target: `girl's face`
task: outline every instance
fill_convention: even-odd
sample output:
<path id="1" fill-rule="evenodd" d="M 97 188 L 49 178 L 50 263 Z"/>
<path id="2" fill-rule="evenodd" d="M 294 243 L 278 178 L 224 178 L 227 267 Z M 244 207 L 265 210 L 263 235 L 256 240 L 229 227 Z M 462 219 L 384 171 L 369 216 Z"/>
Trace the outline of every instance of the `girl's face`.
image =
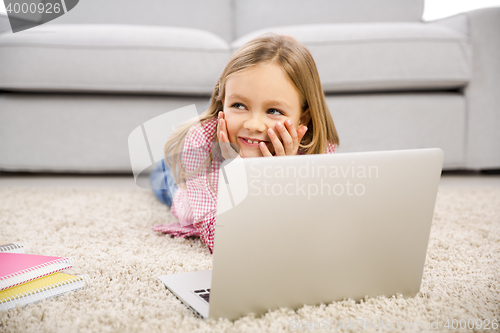
<path id="1" fill-rule="evenodd" d="M 269 138 L 267 131 L 270 127 L 279 135 L 276 125 L 280 121 L 282 125 L 288 119 L 292 122 L 295 131 L 302 125 L 307 125 L 308 117 L 302 115 L 300 94 L 294 85 L 286 75 L 279 65 L 271 63 L 257 65 L 238 73 L 230 75 L 226 80 L 225 87 L 225 97 L 223 101 L 223 109 L 227 126 L 228 137 L 230 142 L 239 146 L 241 155 L 247 157 L 263 157 L 258 143 L 264 140 L 270 152 L 274 154 L 274 147 Z"/>

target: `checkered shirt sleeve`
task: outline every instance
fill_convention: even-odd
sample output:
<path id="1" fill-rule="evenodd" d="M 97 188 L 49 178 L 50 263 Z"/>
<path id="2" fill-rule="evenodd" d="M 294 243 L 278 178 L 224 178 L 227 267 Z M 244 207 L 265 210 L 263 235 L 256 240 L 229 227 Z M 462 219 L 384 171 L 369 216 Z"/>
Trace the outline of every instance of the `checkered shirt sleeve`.
<path id="1" fill-rule="evenodd" d="M 327 146 L 327 152 L 325 153 L 329 154 L 332 154 L 336 152 L 337 145 L 329 142 Z"/>
<path id="2" fill-rule="evenodd" d="M 213 144 L 212 140 L 213 134 L 216 131 L 217 119 L 213 119 L 201 125 L 191 129 L 187 136 L 183 147 L 181 159 L 184 168 L 187 173 L 194 173 L 194 175 L 186 179 L 186 189 L 180 187 L 174 197 L 172 208 L 173 215 L 177 217 L 181 226 L 186 226 L 193 225 L 196 229 L 199 235 L 212 253 L 213 249 L 213 242 L 216 219 L 217 199 L 217 193 L 220 163 L 220 160 L 213 160 L 211 165 L 202 166 L 211 153 Z"/>

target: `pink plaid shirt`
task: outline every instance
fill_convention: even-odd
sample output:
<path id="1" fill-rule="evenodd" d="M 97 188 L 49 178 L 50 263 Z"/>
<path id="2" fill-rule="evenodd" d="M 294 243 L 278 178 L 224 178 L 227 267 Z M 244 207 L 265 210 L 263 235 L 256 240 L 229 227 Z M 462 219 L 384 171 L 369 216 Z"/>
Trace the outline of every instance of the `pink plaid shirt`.
<path id="1" fill-rule="evenodd" d="M 186 180 L 186 188 L 179 187 L 173 199 L 171 210 L 172 214 L 180 221 L 178 223 L 153 226 L 153 230 L 171 234 L 178 237 L 199 236 L 207 246 L 211 253 L 213 252 L 214 234 L 216 221 L 217 195 L 216 191 L 218 187 L 220 160 L 214 159 L 210 165 L 202 168 L 192 177 Z M 189 173 L 197 169 L 208 157 L 211 153 L 213 144 L 212 139 L 217 127 L 217 117 L 206 122 L 201 126 L 197 126 L 192 128 L 186 138 L 183 148 L 182 162 L 186 172 Z M 328 143 L 327 154 L 335 153 L 336 145 Z"/>

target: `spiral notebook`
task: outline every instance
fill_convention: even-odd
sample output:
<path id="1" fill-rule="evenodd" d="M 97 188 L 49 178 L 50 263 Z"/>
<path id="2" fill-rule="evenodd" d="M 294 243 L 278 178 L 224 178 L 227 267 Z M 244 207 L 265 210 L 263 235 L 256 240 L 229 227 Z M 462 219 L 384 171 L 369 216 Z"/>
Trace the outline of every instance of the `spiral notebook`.
<path id="1" fill-rule="evenodd" d="M 57 257 L 18 253 L 8 253 L 2 252 L 0 255 L 0 291 L 20 285 L 54 273 L 72 267 L 71 259 L 66 257 Z"/>
<path id="2" fill-rule="evenodd" d="M 1 252 L 20 253 L 26 253 L 26 244 L 22 243 L 16 243 L 5 241 L 0 240 L 0 254 Z"/>
<path id="3" fill-rule="evenodd" d="M 0 291 L 0 310 L 10 310 L 18 305 L 21 306 L 40 301 L 44 299 L 55 297 L 67 292 L 85 288 L 88 284 L 88 277 L 84 276 L 76 276 L 58 272 L 32 281 L 4 290 Z"/>

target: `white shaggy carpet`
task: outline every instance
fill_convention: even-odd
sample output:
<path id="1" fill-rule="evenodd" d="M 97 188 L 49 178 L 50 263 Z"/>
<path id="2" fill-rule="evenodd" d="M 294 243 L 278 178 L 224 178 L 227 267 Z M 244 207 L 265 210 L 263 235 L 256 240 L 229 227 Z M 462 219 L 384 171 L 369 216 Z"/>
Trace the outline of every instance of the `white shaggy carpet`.
<path id="1" fill-rule="evenodd" d="M 76 275 L 88 274 L 92 283 L 89 288 L 21 308 L 0 312 L 0 332 L 219 332 L 348 331 L 357 332 L 389 331 L 400 332 L 404 324 L 422 322 L 424 329 L 415 331 L 428 331 L 429 322 L 438 323 L 441 332 L 466 332 L 470 329 L 449 329 L 444 327 L 446 321 L 473 319 L 476 327 L 500 319 L 500 189 L 470 189 L 440 188 L 435 211 L 421 291 L 415 298 L 392 297 L 369 298 L 358 303 L 348 300 L 317 306 L 305 306 L 295 311 L 284 309 L 269 312 L 262 317 L 247 316 L 233 323 L 226 320 L 205 322 L 197 318 L 158 281 L 159 275 L 207 269 L 211 269 L 211 255 L 199 239 L 181 239 L 159 234 L 150 230 L 152 225 L 173 221 L 172 214 L 146 190 L 0 188 L 0 239 L 26 242 L 29 246 L 29 253 L 74 257 L 76 264 L 69 272 Z M 385 325 L 383 329 L 376 330 L 377 325 Z M 362 320 L 357 327 L 352 325 L 358 320 Z M 395 327 L 387 329 L 389 323 Z"/>

